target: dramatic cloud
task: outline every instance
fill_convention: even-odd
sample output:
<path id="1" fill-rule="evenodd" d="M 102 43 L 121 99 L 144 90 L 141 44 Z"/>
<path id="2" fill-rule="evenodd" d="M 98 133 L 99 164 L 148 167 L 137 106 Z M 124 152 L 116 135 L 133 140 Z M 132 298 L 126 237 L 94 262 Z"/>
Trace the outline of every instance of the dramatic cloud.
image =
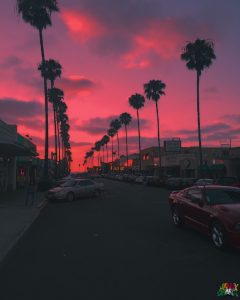
<path id="1" fill-rule="evenodd" d="M 104 135 L 110 127 L 110 122 L 114 119 L 119 118 L 119 116 L 117 115 L 114 115 L 103 118 L 98 117 L 96 118 L 92 118 L 88 120 L 82 122 L 82 124 L 74 127 L 74 129 L 82 131 L 92 135 L 100 135 L 100 134 Z M 128 128 L 129 131 L 135 131 L 137 128 L 137 120 L 135 119 L 134 118 Z M 145 119 L 141 119 L 141 129 L 145 128 L 145 129 L 149 128 L 150 125 L 150 121 Z"/>
<path id="2" fill-rule="evenodd" d="M 15 56 L 10 56 L 6 57 L 1 63 L 0 61 L 0 67 L 7 69 L 15 68 L 16 67 L 22 64 L 23 62 L 19 57 Z"/>
<path id="3" fill-rule="evenodd" d="M 55 84 L 59 87 L 64 91 L 67 96 L 74 96 L 80 93 L 88 93 L 95 89 L 97 85 L 96 84 L 96 83 L 86 78 L 78 76 L 73 76 L 71 77 L 64 77 L 58 80 L 59 81 Z"/>
<path id="4" fill-rule="evenodd" d="M 230 114 L 228 115 L 224 115 L 222 118 L 231 122 L 239 124 L 240 122 L 240 114 Z"/>
<path id="5" fill-rule="evenodd" d="M 22 100 L 13 99 L 9 99 L 5 98 L 7 99 L 0 99 L 0 119 L 1 119 L 7 123 L 15 124 L 37 129 L 39 129 L 43 127 L 43 121 L 40 119 L 43 115 L 44 111 L 43 105 L 40 103 L 36 101 L 31 101 L 27 102 Z"/>
<path id="6" fill-rule="evenodd" d="M 90 39 L 98 37 L 103 35 L 106 30 L 102 24 L 97 20 L 93 17 L 85 12 L 78 10 L 64 10 L 61 14 L 61 16 L 70 33 L 73 37 L 75 39 L 83 43 L 89 40 Z"/>

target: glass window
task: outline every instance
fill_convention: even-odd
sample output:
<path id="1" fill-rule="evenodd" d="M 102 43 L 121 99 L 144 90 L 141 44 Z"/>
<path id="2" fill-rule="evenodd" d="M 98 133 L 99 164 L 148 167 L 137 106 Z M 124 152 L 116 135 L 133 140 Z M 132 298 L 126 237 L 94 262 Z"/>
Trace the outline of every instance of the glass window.
<path id="1" fill-rule="evenodd" d="M 73 187 L 76 183 L 76 181 L 74 180 L 67 180 L 67 181 L 59 186 L 64 187 Z"/>
<path id="2" fill-rule="evenodd" d="M 194 202 L 198 203 L 201 199 L 202 201 L 202 193 L 200 189 L 189 189 L 188 192 L 187 196 L 190 201 L 191 199 L 191 202 L 196 203 Z"/>
<path id="3" fill-rule="evenodd" d="M 206 191 L 206 198 L 207 202 L 211 205 L 220 204 L 235 204 L 240 203 L 240 192 L 239 190 L 217 189 L 209 189 L 207 190 Z"/>

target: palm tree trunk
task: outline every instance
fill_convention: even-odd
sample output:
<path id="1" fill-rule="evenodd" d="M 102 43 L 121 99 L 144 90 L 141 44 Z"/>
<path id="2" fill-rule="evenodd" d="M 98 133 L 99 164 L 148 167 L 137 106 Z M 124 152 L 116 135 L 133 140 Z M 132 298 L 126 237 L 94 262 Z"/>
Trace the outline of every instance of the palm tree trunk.
<path id="1" fill-rule="evenodd" d="M 139 113 L 137 108 L 137 113 L 138 127 L 138 135 L 139 149 L 139 169 L 140 173 L 142 169 L 141 162 L 141 148 L 140 133 L 140 128 L 139 117 Z"/>
<path id="2" fill-rule="evenodd" d="M 158 101 L 154 102 L 156 103 L 156 109 L 157 121 L 158 137 L 158 152 L 159 168 L 159 175 L 161 175 L 161 155 L 160 140 L 160 125 L 159 118 L 158 105 Z"/>
<path id="3" fill-rule="evenodd" d="M 57 120 L 57 132 L 58 148 L 58 160 L 59 158 L 58 165 L 59 173 L 60 175 L 61 167 L 61 158 L 60 151 L 61 147 L 60 142 L 60 134 L 59 123 Z"/>
<path id="4" fill-rule="evenodd" d="M 118 150 L 118 156 L 119 170 L 119 174 L 120 172 L 120 150 L 119 139 L 118 130 L 117 132 L 117 136 Z"/>
<path id="5" fill-rule="evenodd" d="M 113 170 L 113 137 L 111 137 L 112 141 L 112 172 Z"/>
<path id="6" fill-rule="evenodd" d="M 108 155 L 109 154 L 108 151 L 108 144 L 106 142 L 106 146 L 107 160 L 107 164 L 109 162 Z"/>
<path id="7" fill-rule="evenodd" d="M 57 126 L 56 121 L 57 123 L 56 116 L 56 106 L 53 101 L 52 103 L 53 103 L 54 122 L 54 130 L 55 146 L 55 178 L 56 178 L 58 174 L 57 165 L 58 158 L 57 155 L 58 157 L 57 148 Z M 54 82 L 52 79 L 51 81 L 51 88 L 52 90 L 54 86 Z"/>
<path id="8" fill-rule="evenodd" d="M 100 170 L 100 149 L 98 152 L 98 173 Z"/>
<path id="9" fill-rule="evenodd" d="M 103 152 L 103 159 L 102 160 L 104 164 L 105 158 L 104 145 L 102 146 Z"/>
<path id="10" fill-rule="evenodd" d="M 199 157 L 200 171 L 199 173 L 201 177 L 202 175 L 202 169 L 203 165 L 202 150 L 201 133 L 200 115 L 200 97 L 199 88 L 200 78 L 200 74 L 197 70 L 197 111 L 198 127 L 198 131 L 199 149 Z"/>
<path id="11" fill-rule="evenodd" d="M 127 127 L 125 124 L 125 128 L 126 140 L 126 151 L 127 165 L 127 169 L 128 167 L 128 136 L 127 131 Z"/>
<path id="12" fill-rule="evenodd" d="M 45 103 L 45 145 L 44 164 L 44 177 L 47 181 L 48 177 L 48 154 L 49 150 L 48 131 L 48 108 L 47 89 L 47 81 L 45 73 L 45 58 L 43 42 L 43 38 L 42 29 L 40 29 L 39 32 L 40 43 L 42 60 L 43 71 L 44 85 Z"/>

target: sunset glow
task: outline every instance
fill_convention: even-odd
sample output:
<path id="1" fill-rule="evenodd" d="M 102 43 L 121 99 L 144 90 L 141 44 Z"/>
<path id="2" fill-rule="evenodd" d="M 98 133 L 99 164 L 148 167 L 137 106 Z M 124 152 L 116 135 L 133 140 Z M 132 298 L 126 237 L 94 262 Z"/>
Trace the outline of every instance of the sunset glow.
<path id="1" fill-rule="evenodd" d="M 73 158 L 72 170 L 79 170 L 79 163 L 82 165 L 84 155 L 106 132 L 112 119 L 117 118 L 122 112 L 129 112 L 134 119 L 129 128 L 129 153 L 137 152 L 137 134 L 136 111 L 129 106 L 128 99 L 132 94 L 138 93 L 143 94 L 143 84 L 152 79 L 162 80 L 166 85 L 166 95 L 159 100 L 160 128 L 161 140 L 174 137 L 182 138 L 182 146 L 197 145 L 196 82 L 196 72 L 187 70 L 184 62 L 179 58 L 186 42 L 201 38 L 213 40 L 217 58 L 209 69 L 203 72 L 200 85 L 201 115 L 203 146 L 218 146 L 231 138 L 233 146 L 240 146 L 240 114 L 239 109 L 240 81 L 240 63 L 239 59 L 240 43 L 238 32 L 240 26 L 239 11 L 239 1 L 232 0 L 230 4 L 224 0 L 217 1 L 216 6 L 208 1 L 171 1 L 167 4 L 150 0 L 141 1 L 141 5 L 136 1 L 124 1 L 120 2 L 107 0 L 99 2 L 89 1 L 59 0 L 60 13 L 54 13 L 52 20 L 53 25 L 44 31 L 44 42 L 47 59 L 52 58 L 60 62 L 63 67 L 62 77 L 56 80 L 56 86 L 64 90 L 69 116 L 71 143 Z M 2 37 L 3 42 L 0 51 L 0 70 L 1 74 L 0 97 L 0 119 L 8 123 L 18 125 L 18 132 L 31 135 L 42 158 L 44 151 L 44 106 L 43 83 L 37 68 L 41 60 L 38 34 L 36 30 L 24 22 L 16 13 L 14 0 L 0 2 Z M 154 103 L 146 99 L 145 107 L 140 110 L 142 148 L 157 146 L 157 137 L 156 116 Z M 52 107 L 49 103 L 50 145 L 53 152 L 54 135 Z M 119 131 L 122 154 L 125 154 L 125 134 L 123 129 Z"/>

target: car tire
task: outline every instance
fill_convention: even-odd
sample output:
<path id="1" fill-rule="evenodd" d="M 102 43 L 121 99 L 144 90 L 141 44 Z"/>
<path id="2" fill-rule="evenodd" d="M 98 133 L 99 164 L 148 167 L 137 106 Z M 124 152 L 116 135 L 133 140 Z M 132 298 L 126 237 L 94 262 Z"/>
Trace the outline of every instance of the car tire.
<path id="1" fill-rule="evenodd" d="M 213 243 L 216 248 L 222 250 L 226 248 L 227 244 L 226 238 L 226 234 L 223 226 L 220 222 L 216 221 L 214 221 L 211 227 L 211 238 Z"/>
<path id="2" fill-rule="evenodd" d="M 71 192 L 67 194 L 67 202 L 72 202 L 73 201 L 75 197 L 73 193 Z"/>
<path id="3" fill-rule="evenodd" d="M 181 227 L 183 224 L 183 222 L 181 218 L 178 210 L 176 206 L 175 205 L 172 209 L 172 218 L 173 222 L 176 227 Z"/>

